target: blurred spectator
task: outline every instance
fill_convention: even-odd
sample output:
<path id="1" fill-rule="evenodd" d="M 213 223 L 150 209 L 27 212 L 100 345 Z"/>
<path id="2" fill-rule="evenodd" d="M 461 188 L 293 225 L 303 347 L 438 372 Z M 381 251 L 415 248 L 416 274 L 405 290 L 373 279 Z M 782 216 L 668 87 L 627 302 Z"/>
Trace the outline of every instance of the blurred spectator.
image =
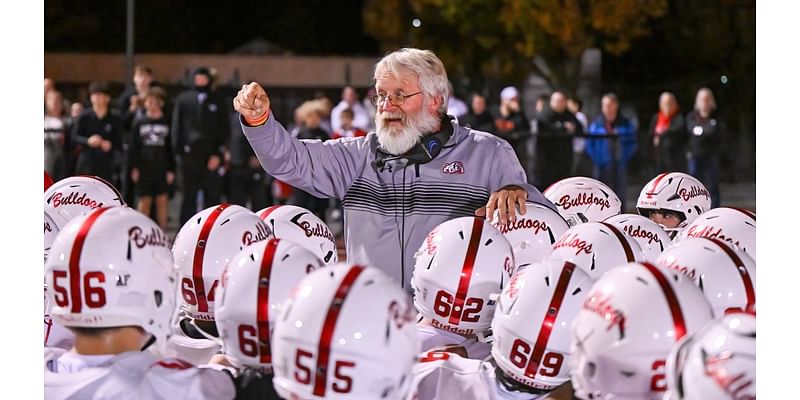
<path id="1" fill-rule="evenodd" d="M 198 210 L 198 193 L 202 190 L 203 198 L 201 209 L 220 203 L 222 188 L 222 175 L 224 171 L 220 166 L 225 149 L 229 128 L 225 111 L 231 107 L 227 104 L 223 106 L 211 90 L 212 76 L 207 68 L 199 67 L 193 73 L 193 87 L 178 95 L 174 104 L 171 132 L 174 150 L 178 161 L 182 178 L 182 189 L 183 195 L 180 218 L 181 225 L 194 215 Z"/>
<path id="2" fill-rule="evenodd" d="M 455 96 L 453 85 L 448 80 L 448 88 L 449 92 L 447 114 L 454 116 L 460 121 L 462 116 L 466 115 L 469 111 L 465 102 Z"/>
<path id="3" fill-rule="evenodd" d="M 63 98 L 60 92 L 56 90 L 50 90 L 45 96 L 44 135 L 44 169 L 54 180 L 59 180 L 67 176 L 67 164 L 69 153 L 69 136 L 68 123 L 65 117 L 63 106 Z"/>
<path id="4" fill-rule="evenodd" d="M 526 153 L 526 148 L 525 144 L 530 137 L 530 124 L 523 112 L 520 102 L 518 90 L 512 86 L 508 86 L 502 90 L 500 96 L 501 102 L 495 117 L 495 127 L 494 134 L 508 141 L 513 148 L 521 164 L 525 166 L 529 158 Z"/>
<path id="5" fill-rule="evenodd" d="M 362 129 L 353 126 L 352 123 L 354 118 L 354 114 L 353 110 L 349 109 L 342 110 L 340 114 L 342 128 L 334 132 L 332 136 L 333 139 L 336 139 L 344 137 L 362 137 L 367 135 L 367 132 Z"/>
<path id="6" fill-rule="evenodd" d="M 585 153 L 585 138 L 576 135 L 573 139 L 573 161 L 571 171 L 571 176 L 587 176 L 591 173 L 584 171 L 590 163 Z M 567 109 L 573 114 L 580 124 L 584 133 L 588 132 L 588 118 L 582 111 L 582 102 L 581 100 L 569 97 L 567 101 Z"/>
<path id="7" fill-rule="evenodd" d="M 138 198 L 137 210 L 149 217 L 154 198 L 156 211 L 156 221 L 162 229 L 166 229 L 168 222 L 168 198 L 169 186 L 175 181 L 175 162 L 170 131 L 170 123 L 163 110 L 166 98 L 166 92 L 158 87 L 151 87 L 142 99 L 145 113 L 136 117 L 132 124 L 128 161 L 131 179 L 136 186 L 136 194 Z"/>
<path id="8" fill-rule="evenodd" d="M 127 129 L 131 127 L 134 119 L 145 114 L 144 100 L 152 84 L 153 78 L 151 68 L 140 64 L 135 66 L 133 78 L 133 86 L 129 85 L 117 99 L 116 101 L 121 113 L 121 118 L 123 126 Z"/>
<path id="9" fill-rule="evenodd" d="M 471 107 L 469 113 L 464 116 L 461 120 L 461 125 L 468 126 L 473 129 L 485 132 L 494 132 L 494 120 L 490 112 L 488 111 L 486 99 L 481 95 L 476 93 L 472 95 L 471 102 Z"/>
<path id="10" fill-rule="evenodd" d="M 613 93 L 607 93 L 601 99 L 601 114 L 594 119 L 590 125 L 585 150 L 594 164 L 593 177 L 609 185 L 616 193 L 622 202 L 622 209 L 625 210 L 625 206 L 627 178 L 627 164 L 637 149 L 635 130 L 631 121 L 625 117 L 619 114 L 619 102 L 617 96 Z"/>
<path id="11" fill-rule="evenodd" d="M 369 122 L 368 127 L 364 130 L 368 132 L 375 131 L 376 126 L 375 124 L 376 106 L 372 104 L 371 98 L 376 94 L 375 88 L 370 88 L 367 92 L 361 103 L 367 111 L 369 116 Z"/>
<path id="12" fill-rule="evenodd" d="M 109 112 L 110 93 L 105 83 L 94 82 L 89 85 L 91 108 L 83 111 L 77 119 L 71 133 L 71 141 L 80 147 L 75 167 L 75 174 L 84 174 L 95 175 L 107 180 L 116 186 L 120 183 L 114 178 L 115 156 L 115 151 L 121 151 L 121 138 L 123 133 L 119 118 Z"/>
<path id="13" fill-rule="evenodd" d="M 315 100 L 319 106 L 322 112 L 321 116 L 320 127 L 327 132 L 329 137 L 332 136 L 333 132 L 337 130 L 337 128 L 334 128 L 331 123 L 331 118 L 330 118 L 333 105 L 331 101 L 323 91 L 319 90 L 315 92 L 313 100 Z"/>
<path id="14" fill-rule="evenodd" d="M 708 88 L 700 88 L 696 96 L 694 110 L 686 116 L 686 126 L 688 133 L 688 173 L 697 178 L 707 187 L 710 193 L 713 208 L 719 207 L 721 203 L 719 185 L 719 159 L 723 151 L 727 132 L 723 120 L 719 117 L 713 92 Z"/>
<path id="15" fill-rule="evenodd" d="M 556 91 L 551 94 L 549 106 L 540 113 L 537 119 L 537 166 L 539 187 L 544 189 L 559 180 L 570 176 L 573 163 L 573 135 L 582 135 L 584 131 L 581 124 L 567 108 L 567 98 L 563 92 Z"/>
<path id="16" fill-rule="evenodd" d="M 227 160 L 230 168 L 226 175 L 228 180 L 228 199 L 230 203 L 237 204 L 252 210 L 259 210 L 272 204 L 272 198 L 269 187 L 272 180 L 262 168 L 243 132 L 238 113 L 233 113 L 229 119 L 231 132 L 230 143 Z"/>
<path id="17" fill-rule="evenodd" d="M 299 115 L 302 117 L 303 125 L 297 137 L 300 139 L 314 139 L 324 141 L 330 138 L 326 132 L 320 128 L 321 112 L 320 106 L 313 101 L 305 101 L 299 108 Z M 321 199 L 313 196 L 297 188 L 294 188 L 292 197 L 288 203 L 306 208 L 325 221 L 325 213 L 330 200 L 326 199 Z"/>
<path id="18" fill-rule="evenodd" d="M 541 94 L 543 95 L 539 95 L 535 101 L 533 114 L 531 117 L 532 120 L 537 120 L 540 118 L 540 114 L 545 110 L 550 100 L 550 96 L 546 94 Z M 532 123 L 532 132 L 536 131 L 537 127 L 534 127 Z"/>
<path id="19" fill-rule="evenodd" d="M 353 126 L 359 128 L 366 130 L 369 125 L 369 113 L 365 107 L 359 102 L 356 90 L 350 86 L 346 86 L 342 92 L 342 100 L 330 111 L 331 126 L 333 131 L 342 129 L 340 115 L 341 111 L 347 108 L 352 109 L 354 113 Z"/>
<path id="20" fill-rule="evenodd" d="M 652 116 L 648 133 L 653 147 L 652 155 L 656 174 L 669 171 L 685 171 L 683 152 L 686 141 L 686 128 L 683 116 L 681 115 L 675 95 L 670 92 L 665 92 L 660 95 L 659 102 L 659 111 Z"/>

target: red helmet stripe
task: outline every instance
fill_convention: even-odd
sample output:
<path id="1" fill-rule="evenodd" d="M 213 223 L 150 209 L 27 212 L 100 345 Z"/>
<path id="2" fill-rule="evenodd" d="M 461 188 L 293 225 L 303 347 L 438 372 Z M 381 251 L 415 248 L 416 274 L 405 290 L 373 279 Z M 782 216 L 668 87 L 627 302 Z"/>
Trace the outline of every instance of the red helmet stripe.
<path id="1" fill-rule="evenodd" d="M 559 313 L 571 278 L 576 265 L 570 262 L 565 262 L 546 313 L 540 327 L 539 334 L 535 343 L 533 353 L 527 366 L 525 372 L 525 376 L 529 378 L 534 378 L 537 372 L 548 343 L 554 325 Z"/>
<path id="2" fill-rule="evenodd" d="M 325 396 L 327 374 L 331 348 L 331 344 L 336 324 L 344 302 L 353 284 L 366 267 L 359 265 L 353 265 L 343 279 L 335 293 L 327 312 L 322 329 L 318 347 L 318 354 L 317 365 L 315 371 L 315 380 L 313 394 L 317 396 Z"/>
<path id="3" fill-rule="evenodd" d="M 741 259 L 732 249 L 722 242 L 716 239 L 704 237 L 702 238 L 712 241 L 727 254 L 736 266 L 738 272 L 744 287 L 746 295 L 746 305 L 745 310 L 751 310 L 755 305 L 756 300 L 755 297 L 755 293 L 752 281 L 746 268 L 743 261 Z"/>
<path id="4" fill-rule="evenodd" d="M 482 230 L 483 229 L 484 219 L 480 218 L 473 218 L 473 223 L 471 235 L 462 269 L 458 286 L 449 320 L 449 324 L 458 325 L 460 322 L 473 270 L 475 261 L 480 243 Z"/>
<path id="5" fill-rule="evenodd" d="M 197 239 L 193 261 L 193 267 L 192 276 L 199 312 L 208 312 L 209 308 L 205 292 L 203 273 L 203 268 L 204 254 L 208 244 L 208 238 L 216 220 L 230 204 L 224 203 L 214 209 L 209 215 L 205 222 Z"/>
<path id="6" fill-rule="evenodd" d="M 625 253 L 628 262 L 634 262 L 636 261 L 634 256 L 633 251 L 625 235 L 614 226 L 610 224 L 605 222 L 600 222 L 604 225 L 610 229 L 615 235 L 619 241 Z"/>
<path id="7" fill-rule="evenodd" d="M 281 207 L 281 205 L 274 205 L 265 209 L 259 214 L 259 218 L 264 221 L 266 221 L 268 216 L 277 209 Z"/>
<path id="8" fill-rule="evenodd" d="M 661 288 L 671 312 L 675 331 L 675 340 L 676 342 L 682 338 L 687 333 L 685 320 L 677 297 L 667 278 L 659 269 L 648 262 L 642 262 L 641 265 L 648 269 L 655 278 Z"/>
<path id="9" fill-rule="evenodd" d="M 754 213 L 749 210 L 743 208 L 735 207 L 721 207 L 724 208 L 729 208 L 740 212 L 753 219 L 754 220 L 756 220 L 756 216 L 755 213 Z"/>
<path id="10" fill-rule="evenodd" d="M 271 275 L 273 262 L 277 247 L 280 241 L 279 239 L 270 239 L 266 244 L 261 264 L 259 276 L 257 300 L 257 325 L 259 341 L 259 354 L 261 363 L 271 363 L 271 348 L 269 330 L 269 291 L 271 283 Z"/>
<path id="11" fill-rule="evenodd" d="M 83 247 L 87 236 L 91 228 L 100 215 L 112 208 L 110 207 L 105 207 L 94 210 L 90 213 L 87 218 L 82 224 L 76 236 L 72 246 L 69 263 L 69 273 L 71 305 L 71 313 L 80 313 L 82 308 L 81 283 L 80 259 L 82 254 Z"/>
<path id="12" fill-rule="evenodd" d="M 656 177 L 653 184 L 646 194 L 647 194 L 647 198 L 652 198 L 653 194 L 655 194 L 655 189 L 656 191 L 657 186 L 664 177 L 670 173 L 666 172 L 661 174 Z"/>

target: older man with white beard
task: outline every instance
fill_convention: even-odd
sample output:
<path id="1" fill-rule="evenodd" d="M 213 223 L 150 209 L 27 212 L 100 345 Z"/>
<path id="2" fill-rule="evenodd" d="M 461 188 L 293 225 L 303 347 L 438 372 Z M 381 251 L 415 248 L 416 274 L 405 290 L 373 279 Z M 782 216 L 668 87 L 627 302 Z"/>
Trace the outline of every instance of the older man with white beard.
<path id="1" fill-rule="evenodd" d="M 445 114 L 448 102 L 448 78 L 442 62 L 431 51 L 406 48 L 388 54 L 376 64 L 374 75 L 376 94 L 372 100 L 376 107 L 376 130 L 363 137 L 325 141 L 295 140 L 271 114 L 269 98 L 263 88 L 256 83 L 245 84 L 233 101 L 234 109 L 240 113 L 244 132 L 265 170 L 274 177 L 319 197 L 333 197 L 343 200 L 347 261 L 380 267 L 409 291 L 415 253 L 431 229 L 446 220 L 469 215 L 492 215 L 496 209 L 504 221 L 514 220 L 517 211 L 524 214 L 526 200 L 554 207 L 537 189 L 530 184 L 511 146 L 505 141 L 493 135 L 463 127 Z"/>

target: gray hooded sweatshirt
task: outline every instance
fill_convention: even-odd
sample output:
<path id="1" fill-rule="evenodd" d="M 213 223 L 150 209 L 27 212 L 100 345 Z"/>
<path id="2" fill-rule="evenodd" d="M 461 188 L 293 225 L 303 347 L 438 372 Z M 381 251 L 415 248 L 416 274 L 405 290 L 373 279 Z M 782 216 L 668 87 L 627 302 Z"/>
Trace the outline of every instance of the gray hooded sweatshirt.
<path id="1" fill-rule="evenodd" d="M 242 124 L 245 135 L 265 170 L 272 176 L 320 198 L 336 198 L 342 200 L 344 212 L 344 231 L 347 262 L 377 267 L 399 282 L 404 289 L 411 292 L 410 281 L 414 267 L 414 256 L 429 232 L 439 224 L 454 218 L 474 215 L 476 209 L 485 206 L 491 193 L 507 185 L 517 185 L 528 190 L 527 200 L 555 208 L 535 187 L 527 183 L 526 175 L 509 143 L 489 133 L 469 129 L 452 120 L 453 133 L 436 158 L 424 164 L 411 164 L 405 159 L 386 161 L 381 168 L 375 163 L 378 144 L 376 133 L 371 131 L 367 136 L 324 141 L 295 139 L 271 114 L 264 125 L 253 127 Z"/>

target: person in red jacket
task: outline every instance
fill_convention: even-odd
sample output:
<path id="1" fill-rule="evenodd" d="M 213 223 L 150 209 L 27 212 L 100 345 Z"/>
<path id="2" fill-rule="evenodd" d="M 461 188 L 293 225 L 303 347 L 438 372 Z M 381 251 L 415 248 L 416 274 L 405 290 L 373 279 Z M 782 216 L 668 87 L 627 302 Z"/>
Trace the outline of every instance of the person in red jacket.
<path id="1" fill-rule="evenodd" d="M 348 108 L 341 111 L 340 115 L 341 127 L 334 127 L 334 132 L 332 136 L 333 139 L 337 139 L 343 137 L 361 137 L 366 136 L 367 132 L 360 128 L 353 126 L 354 114 L 354 110 Z"/>

